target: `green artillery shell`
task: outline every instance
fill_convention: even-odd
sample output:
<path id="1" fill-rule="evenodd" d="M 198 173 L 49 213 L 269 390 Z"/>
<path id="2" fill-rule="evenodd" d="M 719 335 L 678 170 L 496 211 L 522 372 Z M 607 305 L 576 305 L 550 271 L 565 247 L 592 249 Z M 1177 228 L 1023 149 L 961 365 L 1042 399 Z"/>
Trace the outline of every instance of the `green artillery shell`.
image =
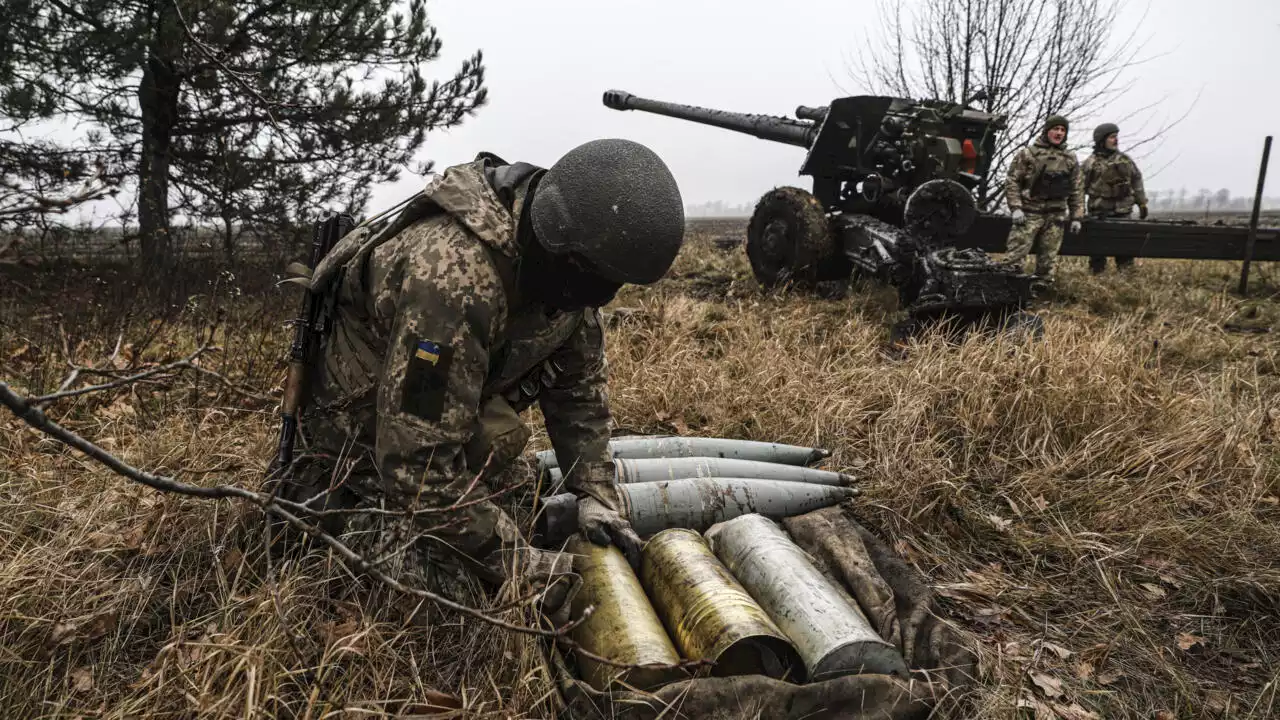
<path id="1" fill-rule="evenodd" d="M 641 579 L 657 611 L 684 657 L 693 660 L 708 660 L 714 663 L 713 674 L 720 676 L 760 674 L 780 678 L 804 671 L 799 656 L 789 640 L 718 559 L 697 532 L 684 529 L 670 529 L 657 534 L 645 544 L 641 566 Z"/>
<path id="2" fill-rule="evenodd" d="M 799 546 L 772 521 L 760 515 L 745 515 L 711 528 L 706 535 L 714 552 L 792 641 L 803 659 L 811 681 L 819 681 L 844 675 L 862 673 L 907 674 L 904 660 L 896 648 L 878 636 L 852 597 L 822 573 Z"/>
<path id="3" fill-rule="evenodd" d="M 620 486 L 628 517 L 635 531 L 644 537 L 669 528 L 685 528 L 704 531 L 716 523 L 742 515 L 758 513 L 774 519 L 802 514 L 836 504 L 857 494 L 855 489 L 802 483 L 740 478 L 698 478 L 658 482 L 634 483 Z"/>
<path id="4" fill-rule="evenodd" d="M 567 549 L 575 555 L 575 570 L 582 576 L 582 587 L 573 600 L 571 611 L 574 619 L 581 618 L 587 606 L 595 606 L 592 614 L 571 632 L 571 638 L 588 651 L 616 662 L 638 666 L 679 664 L 679 656 L 629 564 L 616 546 L 600 547 L 576 535 L 570 541 Z M 621 668 L 601 663 L 579 655 L 578 664 L 584 679 L 596 690 L 607 691 L 628 685 L 643 690 L 651 690 L 686 675 L 678 668 L 643 667 Z"/>
<path id="5" fill-rule="evenodd" d="M 854 481 L 853 477 L 840 473 L 801 466 L 759 461 L 724 458 L 691 457 L 687 458 L 655 458 L 615 459 L 616 479 L 618 483 L 630 483 L 708 477 L 730 477 L 784 481 L 836 486 L 850 486 Z M 549 485 L 553 487 L 562 480 L 562 472 L 557 468 L 551 468 Z"/>
<path id="6" fill-rule="evenodd" d="M 618 458 L 705 457 L 752 460 L 782 464 L 807 466 L 827 457 L 830 453 L 825 449 L 733 439 L 668 436 L 631 436 L 611 439 L 609 445 L 612 456 Z M 553 451 L 543 451 L 536 454 L 541 469 L 546 469 L 559 466 Z"/>

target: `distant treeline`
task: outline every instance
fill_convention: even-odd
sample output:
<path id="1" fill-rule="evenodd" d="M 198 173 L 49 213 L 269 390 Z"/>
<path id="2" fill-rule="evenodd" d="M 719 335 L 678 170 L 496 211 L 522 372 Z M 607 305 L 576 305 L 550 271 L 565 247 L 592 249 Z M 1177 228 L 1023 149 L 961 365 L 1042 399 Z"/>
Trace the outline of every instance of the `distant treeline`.
<path id="1" fill-rule="evenodd" d="M 1253 196 L 1233 196 L 1227 188 L 1216 191 L 1205 189 L 1191 191 L 1186 188 L 1173 189 L 1153 189 L 1148 191 L 1150 208 L 1159 211 L 1172 211 L 1247 212 L 1252 209 Z M 754 203 L 732 204 L 719 200 L 687 205 L 685 214 L 689 217 L 749 217 L 754 209 Z M 1280 197 L 1263 197 L 1263 209 L 1275 210 L 1280 209 Z"/>
<path id="2" fill-rule="evenodd" d="M 1148 191 L 1150 207 L 1154 210 L 1172 210 L 1177 211 L 1198 210 L 1222 212 L 1227 211 L 1237 211 L 1246 212 L 1252 209 L 1254 196 L 1233 196 L 1229 190 L 1225 189 L 1214 191 L 1207 189 L 1190 191 L 1186 188 L 1180 188 L 1176 190 L 1166 189 Z M 1263 196 L 1262 209 L 1280 209 L 1280 197 L 1269 197 Z"/>

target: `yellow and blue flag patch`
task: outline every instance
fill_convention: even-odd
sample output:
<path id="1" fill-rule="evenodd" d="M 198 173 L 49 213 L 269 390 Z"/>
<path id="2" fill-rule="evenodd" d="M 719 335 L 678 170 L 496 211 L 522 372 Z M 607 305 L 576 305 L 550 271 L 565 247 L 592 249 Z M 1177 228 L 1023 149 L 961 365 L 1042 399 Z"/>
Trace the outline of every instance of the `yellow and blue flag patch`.
<path id="1" fill-rule="evenodd" d="M 441 354 L 441 350 L 438 344 L 431 341 L 418 341 L 415 351 L 415 356 L 419 359 L 426 360 L 434 365 L 438 362 Z"/>
<path id="2" fill-rule="evenodd" d="M 451 363 L 454 352 L 451 346 L 427 340 L 410 340 L 408 344 L 409 358 L 405 373 L 401 407 L 403 411 L 429 421 L 436 422 L 442 418 L 448 393 L 448 381 Z"/>

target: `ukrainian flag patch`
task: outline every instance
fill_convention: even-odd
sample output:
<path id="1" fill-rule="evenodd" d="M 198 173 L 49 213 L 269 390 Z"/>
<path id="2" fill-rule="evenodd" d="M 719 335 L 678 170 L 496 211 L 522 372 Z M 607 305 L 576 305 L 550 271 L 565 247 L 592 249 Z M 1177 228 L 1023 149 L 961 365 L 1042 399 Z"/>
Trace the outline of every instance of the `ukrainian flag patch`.
<path id="1" fill-rule="evenodd" d="M 440 360 L 441 350 L 437 343 L 423 340 L 418 342 L 415 351 L 415 356 L 419 359 L 428 361 L 434 365 Z"/>
<path id="2" fill-rule="evenodd" d="M 454 352 L 453 347 L 426 340 L 414 341 L 410 339 L 408 343 L 409 357 L 405 373 L 401 407 L 403 411 L 432 422 L 440 421 L 445 408 L 448 390 L 450 367 Z"/>

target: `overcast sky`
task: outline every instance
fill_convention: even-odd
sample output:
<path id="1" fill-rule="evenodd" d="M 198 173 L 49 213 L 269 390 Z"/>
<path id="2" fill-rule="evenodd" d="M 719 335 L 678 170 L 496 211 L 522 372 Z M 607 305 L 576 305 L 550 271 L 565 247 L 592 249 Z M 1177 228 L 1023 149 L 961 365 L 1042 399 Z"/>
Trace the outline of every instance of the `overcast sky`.
<path id="1" fill-rule="evenodd" d="M 444 43 L 443 58 L 427 70 L 441 78 L 478 47 L 484 51 L 490 97 L 488 105 L 457 129 L 430 134 L 424 154 L 442 168 L 469 160 L 484 149 L 508 159 L 549 165 L 574 145 L 597 137 L 624 137 L 648 144 L 672 167 L 687 204 L 721 200 L 731 204 L 750 203 L 775 184 L 810 184 L 797 175 L 804 151 L 721 130 L 644 113 L 611 111 L 600 104 L 603 91 L 614 88 L 649 97 L 739 111 L 789 115 L 798 104 L 824 105 L 833 97 L 868 92 L 848 77 L 848 60 L 879 26 L 876 0 L 811 0 L 799 4 L 761 1 L 581 0 L 431 0 L 427 7 Z M 1235 194 L 1252 194 L 1264 136 L 1280 131 L 1280 90 L 1274 81 L 1280 45 L 1280 0 L 1138 0 L 1124 10 L 1129 24 L 1150 8 L 1140 30 L 1154 59 L 1135 72 L 1137 85 L 1107 117 L 1073 118 L 1073 132 L 1090 132 L 1093 126 L 1164 98 L 1154 121 L 1191 111 L 1145 162 L 1149 188 L 1228 188 Z M 399 183 L 377 187 L 371 211 L 380 209 L 416 191 L 424 179 L 406 171 Z M 1280 171 L 1272 172 L 1268 195 L 1280 192 Z"/>

